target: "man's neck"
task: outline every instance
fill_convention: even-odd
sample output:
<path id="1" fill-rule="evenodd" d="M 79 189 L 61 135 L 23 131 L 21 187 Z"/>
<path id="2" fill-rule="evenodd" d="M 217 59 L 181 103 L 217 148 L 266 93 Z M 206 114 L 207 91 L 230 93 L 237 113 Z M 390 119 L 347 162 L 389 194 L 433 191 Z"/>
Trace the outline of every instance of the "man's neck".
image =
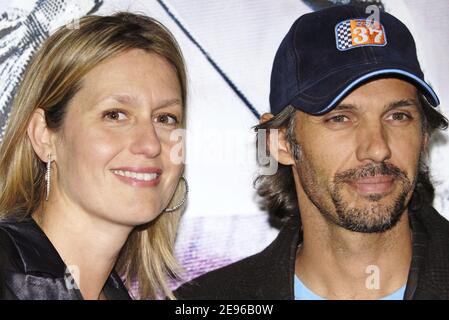
<path id="1" fill-rule="evenodd" d="M 349 231 L 326 220 L 315 207 L 310 206 L 309 208 L 301 208 L 301 218 L 303 226 L 303 242 L 298 251 L 295 268 L 296 274 L 307 287 L 320 296 L 331 299 L 377 299 L 389 295 L 406 284 L 412 255 L 412 246 L 411 233 L 407 211 L 403 213 L 399 222 L 391 229 L 385 232 L 368 234 Z"/>

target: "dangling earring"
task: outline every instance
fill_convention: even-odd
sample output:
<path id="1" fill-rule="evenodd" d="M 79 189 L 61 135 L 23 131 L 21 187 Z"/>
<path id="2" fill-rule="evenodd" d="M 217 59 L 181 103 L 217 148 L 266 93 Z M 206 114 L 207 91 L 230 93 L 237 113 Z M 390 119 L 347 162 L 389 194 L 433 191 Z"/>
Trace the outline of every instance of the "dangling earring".
<path id="1" fill-rule="evenodd" d="M 46 184 L 46 199 L 44 200 L 48 201 L 50 192 L 51 180 L 51 154 L 48 154 L 48 158 L 46 172 L 45 176 Z"/>
<path id="2" fill-rule="evenodd" d="M 189 187 L 186 179 L 182 176 L 181 176 L 180 180 L 181 180 L 184 182 L 185 186 L 185 191 L 183 199 L 176 205 L 174 207 L 170 208 L 167 208 L 163 211 L 166 212 L 172 212 L 178 209 L 182 206 L 183 206 L 187 199 L 188 194 L 189 190 Z"/>

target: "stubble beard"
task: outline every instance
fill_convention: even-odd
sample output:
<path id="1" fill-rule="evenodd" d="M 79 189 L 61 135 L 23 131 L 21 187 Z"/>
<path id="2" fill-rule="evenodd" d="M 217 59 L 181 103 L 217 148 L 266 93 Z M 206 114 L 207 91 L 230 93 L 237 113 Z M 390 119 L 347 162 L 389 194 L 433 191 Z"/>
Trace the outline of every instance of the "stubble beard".
<path id="1" fill-rule="evenodd" d="M 336 174 L 332 182 L 328 182 L 323 190 L 324 183 L 320 184 L 317 179 L 316 171 L 307 161 L 300 150 L 295 150 L 299 157 L 296 161 L 298 170 L 298 174 L 304 191 L 307 196 L 327 221 L 342 228 L 355 232 L 366 233 L 377 233 L 384 232 L 391 229 L 396 225 L 407 208 L 410 197 L 409 196 L 415 185 L 415 181 L 412 183 L 405 173 L 397 167 L 392 164 L 384 162 L 380 163 L 373 163 Z M 348 183 L 356 179 L 364 177 L 373 177 L 379 175 L 387 175 L 392 176 L 398 186 L 399 191 L 397 196 L 387 204 L 383 204 L 381 200 L 388 195 L 378 194 L 370 194 L 363 197 L 368 203 L 365 207 L 356 207 L 344 199 L 343 194 L 343 189 L 348 187 Z M 325 194 L 329 195 L 326 200 Z"/>

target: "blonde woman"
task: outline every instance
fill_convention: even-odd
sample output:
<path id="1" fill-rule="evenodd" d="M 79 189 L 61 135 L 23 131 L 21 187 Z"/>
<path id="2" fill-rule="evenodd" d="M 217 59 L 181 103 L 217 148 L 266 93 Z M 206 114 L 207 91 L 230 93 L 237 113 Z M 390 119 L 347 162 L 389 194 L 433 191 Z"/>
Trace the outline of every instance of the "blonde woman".
<path id="1" fill-rule="evenodd" d="M 138 283 L 139 298 L 173 297 L 166 283 L 167 276 L 176 274 L 176 262 L 172 254 L 173 243 L 181 210 L 187 195 L 187 184 L 183 176 L 183 143 L 172 135 L 184 126 L 186 97 L 186 78 L 184 62 L 176 41 L 167 29 L 152 18 L 129 13 L 119 13 L 112 16 L 88 16 L 81 19 L 78 29 L 61 28 L 48 39 L 32 60 L 17 93 L 8 126 L 0 150 L 0 272 L 2 297 L 6 299 L 130 299 L 130 284 Z"/>

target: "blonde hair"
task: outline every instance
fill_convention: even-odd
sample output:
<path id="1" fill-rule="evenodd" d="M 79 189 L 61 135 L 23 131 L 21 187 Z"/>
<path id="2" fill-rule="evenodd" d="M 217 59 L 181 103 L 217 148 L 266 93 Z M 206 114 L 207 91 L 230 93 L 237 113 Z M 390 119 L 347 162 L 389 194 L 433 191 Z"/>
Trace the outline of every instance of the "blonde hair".
<path id="1" fill-rule="evenodd" d="M 79 28 L 73 29 L 62 27 L 49 37 L 42 47 L 36 54 L 28 67 L 14 101 L 11 114 L 0 150 L 0 218 L 23 218 L 32 214 L 43 202 L 45 190 L 45 163 L 41 161 L 35 153 L 27 134 L 27 128 L 33 112 L 38 108 L 42 108 L 45 113 L 46 125 L 55 131 L 62 126 L 67 104 L 80 88 L 83 77 L 98 64 L 107 59 L 131 49 L 141 49 L 158 54 L 168 60 L 175 69 L 181 86 L 183 105 L 185 106 L 187 93 L 185 64 L 179 47 L 173 36 L 162 24 L 151 18 L 142 15 L 122 12 L 109 16 L 87 16 L 80 19 Z M 138 285 L 140 298 L 156 298 L 162 295 L 175 299 L 167 283 L 167 276 L 176 276 L 178 268 L 173 252 L 175 237 L 181 213 L 177 211 L 161 215 L 147 225 L 138 227 L 133 230 L 121 251 L 115 269 L 126 278 L 126 284 L 129 290 L 135 280 Z M 178 187 L 168 207 L 179 202 L 184 192 Z"/>

